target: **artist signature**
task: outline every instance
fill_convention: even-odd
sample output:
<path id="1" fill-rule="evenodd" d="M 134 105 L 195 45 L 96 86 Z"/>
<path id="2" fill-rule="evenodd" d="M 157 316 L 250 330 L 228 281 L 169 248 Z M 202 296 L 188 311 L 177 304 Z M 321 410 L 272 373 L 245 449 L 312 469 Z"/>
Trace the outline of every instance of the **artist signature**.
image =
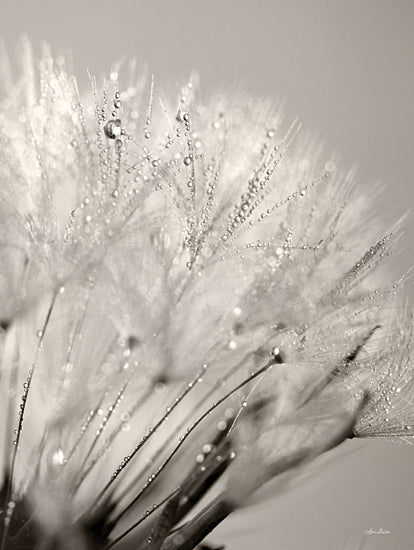
<path id="1" fill-rule="evenodd" d="M 380 528 L 376 530 L 372 528 L 371 528 L 368 530 L 363 531 L 368 535 L 388 535 L 392 532 L 386 529 Z"/>

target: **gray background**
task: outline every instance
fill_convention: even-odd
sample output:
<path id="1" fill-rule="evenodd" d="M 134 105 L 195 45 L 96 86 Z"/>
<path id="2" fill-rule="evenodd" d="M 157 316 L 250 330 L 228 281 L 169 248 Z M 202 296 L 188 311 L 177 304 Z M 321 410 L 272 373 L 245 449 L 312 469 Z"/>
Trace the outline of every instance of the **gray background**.
<path id="1" fill-rule="evenodd" d="M 82 83 L 86 83 L 86 67 L 98 75 L 123 56 L 134 56 L 142 63 L 146 62 L 160 83 L 183 82 L 194 68 L 200 73 L 202 85 L 206 90 L 238 84 L 254 94 L 286 97 L 288 113 L 325 140 L 328 152 L 339 150 L 344 166 L 359 162 L 359 182 L 384 181 L 383 213 L 392 217 L 412 208 L 414 197 L 412 167 L 414 136 L 414 78 L 413 63 L 414 41 L 414 0 L 333 0 L 216 0 L 204 1 L 74 0 L 70 2 L 33 0 L 8 2 L 2 0 L 0 34 L 10 52 L 14 50 L 19 34 L 27 33 L 39 53 L 41 40 L 49 42 L 55 55 L 71 53 L 72 64 Z M 227 541 L 227 550 L 258 548 L 292 550 L 313 550 L 356 549 L 364 539 L 367 549 L 383 550 L 387 549 L 408 550 L 414 548 L 414 502 L 413 447 L 373 442 L 351 442 L 336 454 L 341 458 L 330 461 L 307 480 L 271 502 L 267 501 L 237 515 L 216 532 L 213 541 Z M 404 270 L 412 265 L 414 228 L 410 218 L 403 253 L 395 260 Z M 363 535 L 369 528 L 390 530 L 390 535 Z M 412 305 L 414 295 L 411 286 L 407 301 Z"/>

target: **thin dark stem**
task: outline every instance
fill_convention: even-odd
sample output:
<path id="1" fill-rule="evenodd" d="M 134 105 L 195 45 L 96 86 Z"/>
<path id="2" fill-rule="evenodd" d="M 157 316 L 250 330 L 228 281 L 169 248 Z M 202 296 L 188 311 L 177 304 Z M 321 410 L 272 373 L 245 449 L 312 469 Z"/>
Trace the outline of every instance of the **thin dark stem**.
<path id="1" fill-rule="evenodd" d="M 215 450 L 208 455 L 203 462 L 203 466 L 201 469 L 199 464 L 196 464 L 182 484 L 179 491 L 176 496 L 168 501 L 145 543 L 138 550 L 159 550 L 172 529 L 193 509 L 200 500 L 222 475 L 227 468 L 235 454 L 231 452 L 230 440 L 226 439 L 220 443 L 223 438 L 225 438 L 225 434 L 221 433 L 212 444 Z"/>
<path id="2" fill-rule="evenodd" d="M 40 352 L 42 348 L 45 335 L 52 313 L 55 303 L 57 295 L 57 291 L 55 291 L 52 297 L 52 300 L 48 310 L 46 316 L 40 335 L 36 350 L 34 360 L 30 369 L 24 386 L 24 390 L 20 406 L 18 427 L 15 441 L 14 442 L 14 449 L 12 457 L 10 472 L 5 502 L 8 503 L 12 501 L 13 480 L 17 456 L 19 447 L 27 401 L 31 386 L 32 381 L 36 368 Z M 6 540 L 10 524 L 12 514 L 14 508 L 7 505 L 8 506 L 4 523 L 4 527 L 0 549 L 0 550 L 4 550 Z"/>
<path id="3" fill-rule="evenodd" d="M 161 456 L 161 455 L 173 440 L 177 432 L 181 431 L 199 409 L 207 402 L 209 398 L 213 396 L 217 389 L 239 369 L 243 363 L 243 361 L 241 361 L 212 386 L 210 390 L 191 408 L 177 427 L 176 431 L 170 433 L 170 434 L 154 452 L 150 458 L 149 463 L 153 464 L 157 457 Z M 123 499 L 142 479 L 145 475 L 147 471 L 147 467 L 144 466 L 135 477 L 133 482 L 124 489 L 121 493 L 117 495 L 118 500 Z"/>
<path id="4" fill-rule="evenodd" d="M 222 521 L 237 507 L 225 492 L 212 501 L 194 518 L 167 538 L 160 550 L 192 550 L 200 542 Z M 320 454 L 337 446 L 350 436 L 358 416 L 366 400 L 362 399 L 360 404 L 350 420 L 320 446 L 308 445 L 295 450 L 277 460 L 257 478 L 256 490 L 270 479 L 286 471 L 298 466 Z M 152 547 L 148 545 L 148 550 Z"/>
<path id="5" fill-rule="evenodd" d="M 151 475 L 147 483 L 142 488 L 135 497 L 117 517 L 117 521 L 139 500 L 166 467 L 182 446 L 187 439 L 201 423 L 207 417 L 232 395 L 256 378 L 265 372 L 270 368 L 275 365 L 275 359 L 272 360 L 252 374 L 224 395 L 200 416 L 179 440 L 179 442 L 166 458 L 162 465 Z"/>
<path id="6" fill-rule="evenodd" d="M 174 534 L 167 538 L 160 550 L 192 550 L 200 542 L 218 525 L 235 509 L 234 505 L 221 495 L 212 501 L 192 520 L 186 524 Z"/>
<path id="7" fill-rule="evenodd" d="M 113 484 L 113 483 L 124 470 L 142 448 L 157 431 L 159 427 L 163 424 L 172 412 L 194 387 L 196 383 L 201 377 L 205 370 L 204 366 L 203 368 L 190 383 L 188 383 L 183 391 L 167 409 L 167 411 L 157 422 L 153 428 L 151 428 L 141 441 L 136 446 L 130 455 L 126 457 L 100 492 L 94 502 L 93 508 L 97 508 L 96 507 L 103 496 Z"/>

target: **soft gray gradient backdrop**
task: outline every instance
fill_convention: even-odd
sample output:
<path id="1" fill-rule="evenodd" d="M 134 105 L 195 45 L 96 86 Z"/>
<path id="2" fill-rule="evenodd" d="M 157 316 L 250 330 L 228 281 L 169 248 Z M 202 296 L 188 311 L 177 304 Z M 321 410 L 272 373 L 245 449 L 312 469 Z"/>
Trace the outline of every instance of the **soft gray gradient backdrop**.
<path id="1" fill-rule="evenodd" d="M 12 52 L 19 35 L 27 33 L 39 52 L 41 40 L 49 42 L 55 55 L 72 53 L 71 62 L 84 85 L 87 81 L 85 68 L 98 75 L 123 56 L 136 56 L 139 62 L 146 63 L 161 84 L 186 78 L 194 68 L 200 73 L 202 86 L 208 90 L 237 83 L 255 95 L 286 96 L 288 113 L 301 119 L 303 124 L 325 140 L 328 152 L 339 151 L 346 166 L 358 161 L 360 183 L 381 180 L 386 184 L 383 206 L 384 215 L 402 213 L 413 207 L 414 83 L 414 0 L 192 0 L 88 0 L 67 2 L 55 0 L 2 1 L 0 35 Z M 414 448 L 373 442 L 350 442 L 336 454 L 341 458 L 327 461 L 301 484 L 273 500 L 241 512 L 215 532 L 212 541 L 228 541 L 227 550 L 246 550 L 252 548 L 295 550 L 356 550 L 364 539 L 364 550 L 411 550 L 414 546 Z M 396 261 L 405 270 L 413 264 L 413 222 L 410 218 L 404 251 Z M 390 535 L 363 535 L 369 528 L 390 530 Z M 414 295 L 411 288 L 407 301 L 412 304 Z"/>

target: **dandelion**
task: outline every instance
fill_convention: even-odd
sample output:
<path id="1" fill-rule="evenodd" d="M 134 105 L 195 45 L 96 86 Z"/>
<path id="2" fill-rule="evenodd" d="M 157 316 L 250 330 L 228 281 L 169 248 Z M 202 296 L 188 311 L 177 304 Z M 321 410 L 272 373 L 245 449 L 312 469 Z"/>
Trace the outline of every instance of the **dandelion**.
<path id="1" fill-rule="evenodd" d="M 388 231 L 370 212 L 376 191 L 366 196 L 354 183 L 354 170 L 343 174 L 312 139 L 302 133 L 298 122 L 286 123 L 281 107 L 242 95 L 215 97 L 202 104 L 195 79 L 172 96 L 158 93 L 155 83 L 129 69 L 125 83 L 115 72 L 101 85 L 91 76 L 91 93 L 80 93 L 75 80 L 45 52 L 37 67 L 26 43 L 24 74 L 3 93 L 0 116 L 1 306 L 1 439 L 0 548 L 77 549 L 141 548 L 165 550 L 195 548 L 207 534 L 264 483 L 353 437 L 391 437 L 413 441 L 412 321 L 396 313 L 404 276 L 395 282 L 389 263 L 401 230 L 401 221 Z"/>

